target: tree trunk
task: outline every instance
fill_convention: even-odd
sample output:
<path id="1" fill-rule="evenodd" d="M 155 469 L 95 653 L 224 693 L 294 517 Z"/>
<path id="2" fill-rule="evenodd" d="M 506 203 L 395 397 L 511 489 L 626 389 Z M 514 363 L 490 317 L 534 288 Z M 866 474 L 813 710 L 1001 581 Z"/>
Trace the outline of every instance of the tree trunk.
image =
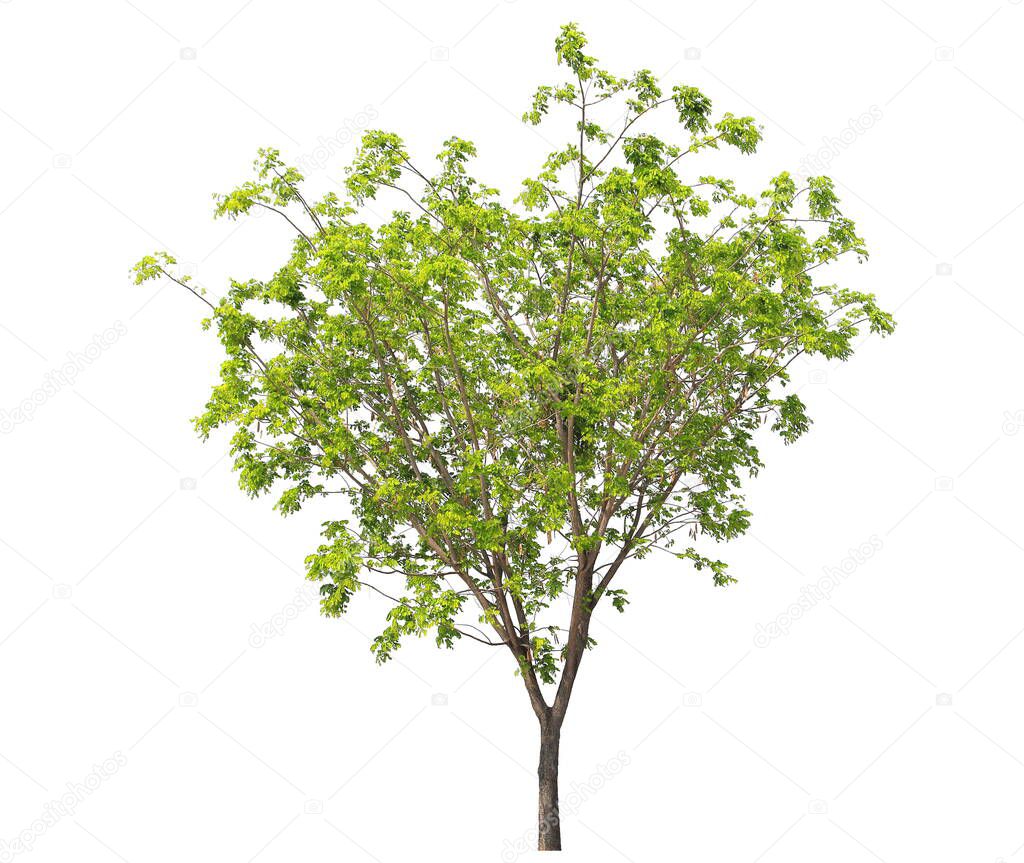
<path id="1" fill-rule="evenodd" d="M 538 773 L 539 783 L 538 832 L 538 849 L 544 851 L 548 850 L 561 851 L 561 843 L 558 794 L 558 772 L 560 728 L 552 722 L 542 724 Z"/>

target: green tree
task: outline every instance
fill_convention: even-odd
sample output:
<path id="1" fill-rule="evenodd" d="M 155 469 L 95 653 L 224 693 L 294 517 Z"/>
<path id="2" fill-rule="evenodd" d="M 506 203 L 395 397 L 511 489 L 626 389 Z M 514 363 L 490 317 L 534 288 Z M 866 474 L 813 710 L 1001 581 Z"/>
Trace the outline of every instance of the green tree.
<path id="1" fill-rule="evenodd" d="M 762 467 L 754 434 L 764 425 L 790 443 L 809 427 L 803 402 L 785 393 L 790 363 L 803 354 L 846 360 L 860 328 L 887 335 L 894 323 L 869 294 L 815 282 L 821 267 L 849 252 L 863 260 L 867 252 L 827 178 L 777 175 L 757 198 L 741 193 L 729 179 L 698 174 L 693 165 L 702 151 L 727 147 L 753 154 L 762 134 L 752 117 L 713 116 L 710 100 L 694 87 L 677 85 L 667 94 L 647 69 L 622 78 L 599 68 L 576 24 L 563 26 L 554 47 L 569 80 L 539 88 L 523 120 L 538 125 L 557 109 L 576 119 L 565 146 L 551 153 L 511 205 L 468 173 L 474 145 L 455 136 L 445 142 L 432 171 L 417 165 L 398 136 L 380 130 L 367 133 L 345 179 L 346 197 L 305 198 L 302 176 L 273 150 L 260 151 L 253 179 L 217 199 L 216 214 L 233 219 L 260 208 L 280 215 L 296 237 L 289 257 L 269 280 L 232 281 L 225 297 L 213 303 L 160 252 L 135 266 L 136 283 L 167 277 L 202 298 L 227 356 L 205 410 L 194 422 L 202 437 L 228 426 L 241 487 L 252 496 L 272 491 L 285 515 L 324 495 L 337 515 L 323 526 L 324 543 L 305 560 L 309 578 L 320 583 L 323 613 L 337 617 L 361 589 L 376 590 L 394 603 L 371 649 L 383 663 L 407 636 L 430 634 L 441 647 L 467 639 L 510 652 L 540 726 L 538 847 L 560 849 L 557 779 L 560 733 L 590 638 L 591 618 L 603 604 L 624 611 L 626 562 L 667 550 L 724 586 L 733 581 L 724 563 L 698 550 L 699 540 L 728 541 L 748 528 L 740 481 Z M 365 202 L 389 195 L 404 203 L 376 228 L 359 218 Z M 681 130 L 675 143 L 643 130 L 658 109 L 671 111 Z"/>

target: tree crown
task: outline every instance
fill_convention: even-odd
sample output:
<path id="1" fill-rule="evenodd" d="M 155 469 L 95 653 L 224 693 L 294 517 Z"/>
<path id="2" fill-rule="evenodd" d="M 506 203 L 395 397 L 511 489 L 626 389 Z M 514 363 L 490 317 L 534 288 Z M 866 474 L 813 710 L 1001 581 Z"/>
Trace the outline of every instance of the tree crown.
<path id="1" fill-rule="evenodd" d="M 698 174 L 692 165 L 702 151 L 727 147 L 753 154 L 762 135 L 752 117 L 713 116 L 710 100 L 694 87 L 677 85 L 666 94 L 648 69 L 621 78 L 598 67 L 578 26 L 569 23 L 554 42 L 567 81 L 538 88 L 523 120 L 538 125 L 557 109 L 576 119 L 570 141 L 550 154 L 511 203 L 469 174 L 475 146 L 454 136 L 444 143 L 433 169 L 420 168 L 396 134 L 367 132 L 345 179 L 346 200 L 332 194 L 307 201 L 302 176 L 273 150 L 260 150 L 253 179 L 216 199 L 216 215 L 234 219 L 260 208 L 276 212 L 296 235 L 290 256 L 270 279 L 233 281 L 222 300 L 206 303 L 226 356 L 206 407 L 194 424 L 203 436 L 227 426 L 241 486 L 253 496 L 274 490 L 282 513 L 294 512 L 311 499 L 339 493 L 347 498 L 347 514 L 324 524 L 324 543 L 305 560 L 309 577 L 321 583 L 323 612 L 338 616 L 364 586 L 394 602 L 372 650 L 383 662 L 406 635 L 432 633 L 441 646 L 465 636 L 511 649 L 538 712 L 548 709 L 537 682 L 560 682 L 553 709 L 562 711 L 589 635 L 590 616 L 603 597 L 623 611 L 627 593 L 612 581 L 625 562 L 663 548 L 707 571 L 718 585 L 733 581 L 724 564 L 689 543 L 734 538 L 749 525 L 740 482 L 762 467 L 754 435 L 763 425 L 790 443 L 809 427 L 802 400 L 784 392 L 791 362 L 805 353 L 846 360 L 859 330 L 889 334 L 894 323 L 869 294 L 816 282 L 821 267 L 850 252 L 862 260 L 868 253 L 825 176 L 799 183 L 784 171 L 758 197 L 744 194 L 728 179 Z M 202 290 L 172 273 L 173 258 L 158 252 L 135 265 L 136 282 L 167 276 L 202 297 Z M 675 113 L 681 133 L 675 142 L 644 131 L 646 119 L 661 108 Z M 375 228 L 360 217 L 366 203 L 388 194 L 405 203 Z"/>

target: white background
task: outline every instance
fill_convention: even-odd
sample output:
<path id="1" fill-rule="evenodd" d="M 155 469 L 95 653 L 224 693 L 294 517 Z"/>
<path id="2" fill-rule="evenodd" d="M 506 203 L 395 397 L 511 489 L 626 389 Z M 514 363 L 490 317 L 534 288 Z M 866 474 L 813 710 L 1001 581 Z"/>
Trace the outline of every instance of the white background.
<path id="1" fill-rule="evenodd" d="M 1017 255 L 1024 220 L 1020 57 L 1024 6 L 1006 2 L 602 2 L 208 2 L 5 0 L 0 3 L 0 285 L 0 410 L 11 412 L 72 358 L 78 373 L 0 435 L 0 687 L 0 841 L 11 841 L 108 758 L 123 762 L 15 858 L 43 861 L 510 861 L 535 819 L 535 721 L 507 656 L 470 642 L 449 653 L 419 641 L 379 669 L 367 649 L 384 609 L 366 597 L 343 622 L 324 620 L 309 605 L 300 570 L 329 504 L 287 520 L 237 491 L 220 438 L 202 446 L 187 423 L 201 409 L 221 354 L 197 325 L 203 309 L 179 290 L 131 287 L 127 268 L 145 252 L 168 248 L 216 295 L 230 276 L 266 275 L 283 258 L 288 236 L 268 219 L 214 224 L 209 196 L 245 178 L 257 146 L 278 146 L 290 161 L 327 161 L 308 172 L 314 190 L 335 188 L 368 105 L 378 126 L 402 133 L 423 162 L 453 132 L 479 144 L 476 175 L 512 194 L 549 145 L 517 120 L 536 84 L 554 79 L 552 42 L 560 22 L 580 20 L 597 55 L 616 72 L 642 67 L 706 89 L 718 110 L 760 117 L 767 140 L 740 171 L 753 192 L 771 174 L 821 156 L 874 253 L 870 264 L 842 271 L 850 285 L 875 290 L 900 323 L 893 339 L 868 339 L 845 367 L 806 363 L 795 374 L 816 424 L 794 448 L 765 443 L 766 471 L 750 486 L 751 534 L 714 553 L 729 559 L 741 582 L 725 591 L 671 559 L 646 560 L 622 579 L 633 598 L 627 614 L 601 619 L 563 732 L 562 790 L 587 799 L 565 808 L 565 860 L 820 861 L 1024 861 L 1023 528 L 1022 523 L 1024 298 Z M 753 640 L 832 568 L 843 572 L 829 598 L 813 601 L 764 647 Z M 278 620 L 278 635 L 254 647 L 252 628 Z M 110 327 L 124 331 L 101 351 L 88 347 Z M 872 127 L 851 134 L 850 120 L 875 110 Z M 609 761 L 622 771 L 606 782 L 590 778 Z"/>

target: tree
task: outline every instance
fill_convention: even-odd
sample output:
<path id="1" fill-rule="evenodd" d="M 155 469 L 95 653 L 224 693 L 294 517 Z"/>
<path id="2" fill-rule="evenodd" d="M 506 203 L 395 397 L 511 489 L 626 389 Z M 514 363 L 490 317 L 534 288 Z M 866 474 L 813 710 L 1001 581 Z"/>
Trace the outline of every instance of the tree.
<path id="1" fill-rule="evenodd" d="M 599 607 L 625 611 L 625 564 L 657 552 L 674 554 L 723 586 L 734 581 L 725 564 L 689 543 L 735 538 L 749 526 L 740 481 L 762 467 L 755 438 L 761 425 L 790 443 L 809 428 L 803 402 L 785 391 L 791 363 L 802 354 L 845 360 L 861 327 L 886 335 L 894 326 L 872 295 L 814 281 L 821 267 L 850 252 L 861 261 L 868 254 L 826 177 L 798 182 L 781 172 L 758 198 L 741 193 L 731 180 L 697 174 L 690 164 L 704 151 L 725 146 L 753 154 L 762 134 L 751 117 L 713 116 L 710 100 L 694 87 L 676 85 L 667 95 L 647 69 L 621 78 L 599 68 L 576 24 L 567 24 L 554 44 L 568 81 L 538 89 L 523 120 L 538 125 L 556 107 L 576 116 L 567 145 L 551 154 L 510 205 L 468 173 L 474 146 L 454 136 L 444 143 L 433 171 L 419 168 L 398 136 L 378 130 L 367 133 L 344 181 L 348 199 L 304 197 L 302 176 L 273 150 L 260 150 L 253 179 L 216 199 L 216 215 L 234 219 L 259 208 L 277 213 L 295 234 L 290 256 L 269 280 L 232 281 L 225 297 L 212 303 L 165 252 L 145 257 L 134 268 L 136 283 L 167 277 L 205 301 L 226 356 L 205 410 L 194 422 L 202 437 L 228 426 L 241 487 L 253 497 L 273 490 L 281 513 L 292 513 L 314 498 L 348 502 L 323 528 L 324 542 L 305 562 L 327 616 L 340 616 L 363 588 L 382 594 L 393 603 L 372 649 L 381 663 L 393 655 L 405 636 L 430 634 L 448 649 L 464 639 L 510 652 L 540 726 L 538 847 L 560 849 L 557 778 L 560 734 Z M 388 195 L 405 203 L 375 228 L 359 217 L 366 202 Z M 681 130 L 679 144 L 642 130 L 659 109 L 671 111 Z"/>

